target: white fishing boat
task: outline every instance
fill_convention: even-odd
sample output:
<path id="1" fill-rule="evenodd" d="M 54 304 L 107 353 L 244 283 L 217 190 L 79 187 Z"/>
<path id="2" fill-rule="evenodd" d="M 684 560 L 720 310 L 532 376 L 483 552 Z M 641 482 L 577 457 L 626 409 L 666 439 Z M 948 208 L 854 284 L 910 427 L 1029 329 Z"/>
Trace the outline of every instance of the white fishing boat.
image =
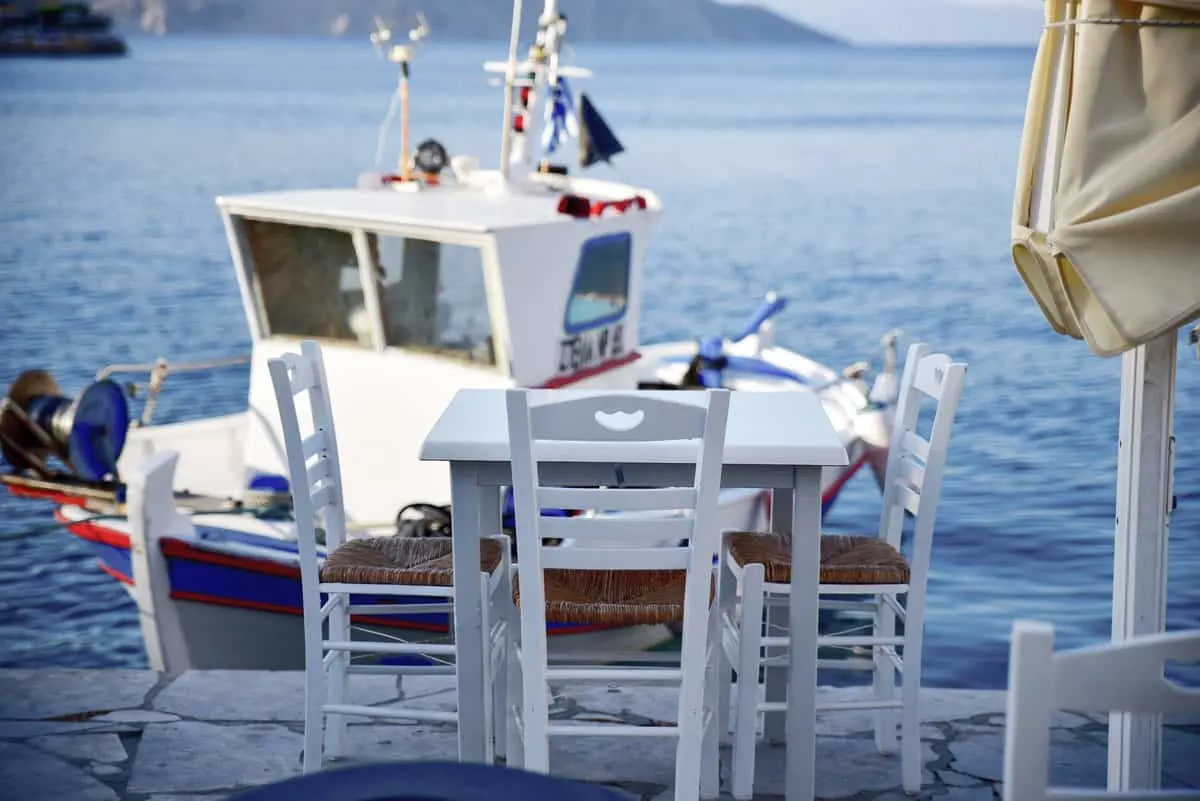
<path id="1" fill-rule="evenodd" d="M 158 425 L 152 414 L 174 371 L 212 368 L 228 362 L 106 366 L 75 399 L 65 395 L 49 372 L 34 369 L 15 378 L 0 410 L 0 445 L 8 467 L 0 477 L 12 494 L 55 501 L 58 521 L 96 549 L 101 569 L 126 586 L 138 603 L 151 666 L 174 671 L 195 668 L 294 668 L 303 665 L 300 584 L 283 448 L 266 362 L 312 337 L 322 342 L 338 433 L 348 518 L 355 533 L 438 536 L 451 518 L 447 468 L 417 460 L 422 439 L 459 388 L 516 386 L 621 388 L 723 386 L 746 391 L 818 392 L 852 456 L 849 467 L 829 471 L 823 480 L 826 509 L 855 472 L 886 452 L 895 379 L 895 335 L 885 336 L 881 368 L 870 386 L 866 361 L 837 371 L 772 342 L 772 319 L 786 303 L 770 293 L 742 331 L 690 341 L 645 344 L 640 341 L 644 255 L 663 211 L 660 199 L 648 188 L 576 176 L 561 161 L 567 141 L 578 141 L 580 170 L 622 152 L 622 146 L 585 94 L 577 102 L 567 81 L 589 77 L 589 71 L 559 63 L 567 23 L 548 0 L 526 59 L 518 62 L 519 17 L 516 12 L 508 61 L 484 65 L 503 74 L 504 107 L 499 166 L 489 170 L 431 140 L 409 147 L 409 62 L 426 31 L 423 24 L 398 46 L 381 26 L 372 37 L 402 69 L 398 93 L 402 157 L 396 173 L 365 173 L 352 188 L 269 192 L 217 198 L 252 340 L 247 408 L 235 414 Z M 173 493 L 178 516 L 146 531 L 125 517 L 125 478 L 153 453 L 178 451 Z M 553 648 L 650 648 L 671 636 L 663 626 L 605 629 L 553 624 Z M 447 615 L 414 614 L 406 618 L 355 618 L 355 624 L 386 638 L 436 638 L 448 629 Z M 752 529 L 765 525 L 770 493 L 730 490 L 721 496 L 722 526 Z M 127 390 L 114 376 L 148 373 L 141 413 L 133 417 Z"/>

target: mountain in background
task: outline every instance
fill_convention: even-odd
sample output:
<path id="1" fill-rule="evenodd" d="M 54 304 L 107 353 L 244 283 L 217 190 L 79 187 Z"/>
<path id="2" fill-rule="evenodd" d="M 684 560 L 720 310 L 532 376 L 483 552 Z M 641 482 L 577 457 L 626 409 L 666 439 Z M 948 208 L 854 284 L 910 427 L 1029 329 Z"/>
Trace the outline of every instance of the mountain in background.
<path id="1" fill-rule="evenodd" d="M 447 39 L 507 41 L 511 29 L 512 3 L 499 0 L 100 0 L 92 3 L 94 10 L 112 15 L 120 26 L 139 26 L 154 33 L 230 33 L 272 35 L 345 36 L 364 37 L 369 34 L 375 14 L 400 33 L 415 25 L 416 11 L 424 12 L 434 37 Z M 708 0 L 560 0 L 560 11 L 569 19 L 568 41 L 665 42 L 760 42 L 803 44 L 842 44 L 840 40 L 755 5 L 729 5 Z M 524 0 L 522 18 L 523 42 L 534 32 L 542 2 Z"/>

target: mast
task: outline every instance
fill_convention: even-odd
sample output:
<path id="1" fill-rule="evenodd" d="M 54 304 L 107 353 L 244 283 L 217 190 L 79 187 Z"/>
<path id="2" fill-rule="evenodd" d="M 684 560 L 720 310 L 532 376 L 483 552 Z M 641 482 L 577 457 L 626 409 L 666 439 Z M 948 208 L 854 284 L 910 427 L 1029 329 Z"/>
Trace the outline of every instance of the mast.
<path id="1" fill-rule="evenodd" d="M 502 135 L 499 169 L 503 180 L 508 181 L 513 133 L 513 95 L 515 76 L 517 65 L 516 59 L 519 40 L 520 26 L 520 16 L 522 8 L 522 0 L 514 0 L 514 5 L 505 82 L 505 99 L 504 103 Z"/>
<path id="2" fill-rule="evenodd" d="M 559 53 L 567 20 L 559 13 L 557 0 L 545 0 L 534 43 L 530 46 L 527 59 L 521 63 L 517 61 L 522 0 L 515 0 L 508 62 L 485 62 L 485 70 L 505 72 L 505 95 L 500 168 L 501 175 L 508 181 L 514 163 L 524 164 L 527 171 L 535 162 L 534 155 L 541 132 L 541 120 L 547 99 L 547 87 L 555 85 L 559 75 L 590 76 L 590 70 L 559 68 Z"/>

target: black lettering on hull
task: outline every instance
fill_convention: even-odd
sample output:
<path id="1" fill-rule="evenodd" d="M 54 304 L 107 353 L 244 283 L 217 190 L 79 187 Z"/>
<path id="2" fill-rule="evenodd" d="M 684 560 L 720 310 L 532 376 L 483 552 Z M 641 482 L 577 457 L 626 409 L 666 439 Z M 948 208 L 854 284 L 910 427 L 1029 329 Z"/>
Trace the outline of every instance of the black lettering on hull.
<path id="1" fill-rule="evenodd" d="M 621 357 L 624 353 L 623 342 L 623 324 L 618 324 L 597 330 L 587 331 L 561 340 L 558 370 L 558 374 L 568 374 L 585 370 L 607 361 Z"/>

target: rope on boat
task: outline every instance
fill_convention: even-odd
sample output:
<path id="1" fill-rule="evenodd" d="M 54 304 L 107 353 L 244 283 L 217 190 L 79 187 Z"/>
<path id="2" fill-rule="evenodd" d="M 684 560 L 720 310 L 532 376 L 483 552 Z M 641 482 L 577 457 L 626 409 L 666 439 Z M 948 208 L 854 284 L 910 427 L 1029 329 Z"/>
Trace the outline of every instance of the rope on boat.
<path id="1" fill-rule="evenodd" d="M 133 426 L 144 426 L 149 425 L 162 386 L 169 372 L 190 372 L 214 369 L 248 363 L 252 358 L 248 355 L 235 357 L 229 357 L 171 364 L 164 358 L 160 358 L 153 363 L 135 364 L 119 364 L 107 365 L 97 372 L 95 381 L 103 380 L 116 373 L 150 373 L 147 398 L 140 421 L 134 422 Z M 136 383 L 128 384 L 130 396 L 134 396 L 141 387 Z"/>
<path id="2" fill-rule="evenodd" d="M 102 520 L 116 520 L 123 519 L 122 515 L 101 514 L 65 522 L 53 521 L 40 524 L 24 531 L 0 535 L 0 542 L 21 540 L 43 535 L 55 533 L 70 525 L 89 523 Z"/>

